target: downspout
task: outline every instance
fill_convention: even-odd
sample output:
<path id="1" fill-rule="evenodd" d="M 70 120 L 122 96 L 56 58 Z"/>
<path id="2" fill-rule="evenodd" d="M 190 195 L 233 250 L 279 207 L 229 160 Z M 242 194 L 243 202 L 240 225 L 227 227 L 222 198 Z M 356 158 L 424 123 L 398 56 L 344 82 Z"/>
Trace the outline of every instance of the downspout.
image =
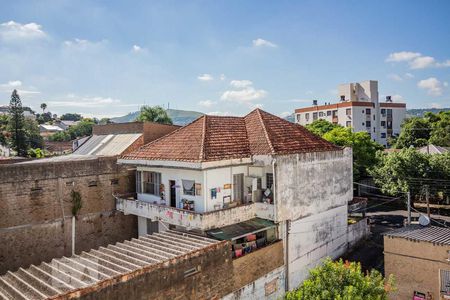
<path id="1" fill-rule="evenodd" d="M 276 224 L 278 219 L 277 210 L 277 204 L 276 199 L 277 201 L 276 193 L 277 189 L 276 188 L 276 160 L 275 157 L 272 161 L 272 165 L 273 183 L 273 192 L 272 190 L 273 195 L 274 213 L 274 221 Z"/>

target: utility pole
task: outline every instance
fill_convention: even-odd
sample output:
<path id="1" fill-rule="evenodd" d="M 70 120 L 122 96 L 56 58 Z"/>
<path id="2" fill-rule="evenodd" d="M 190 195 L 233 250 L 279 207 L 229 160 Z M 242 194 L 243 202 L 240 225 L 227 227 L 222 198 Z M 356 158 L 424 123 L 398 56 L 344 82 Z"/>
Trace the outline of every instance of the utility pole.
<path id="1" fill-rule="evenodd" d="M 429 186 L 427 185 L 425 185 L 425 194 L 427 206 L 427 215 L 430 220 L 431 220 L 430 215 L 430 210 L 429 195 Z"/>
<path id="2" fill-rule="evenodd" d="M 408 190 L 407 195 L 407 214 L 408 212 L 407 221 L 407 225 L 411 225 L 411 202 L 410 193 Z"/>

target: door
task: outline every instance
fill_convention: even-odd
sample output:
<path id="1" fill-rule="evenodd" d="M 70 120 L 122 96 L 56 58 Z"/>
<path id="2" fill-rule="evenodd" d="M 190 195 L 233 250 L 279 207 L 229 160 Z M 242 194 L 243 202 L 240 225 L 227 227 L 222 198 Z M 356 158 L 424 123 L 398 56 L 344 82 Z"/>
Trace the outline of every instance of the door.
<path id="1" fill-rule="evenodd" d="M 176 184 L 174 180 L 170 180 L 169 182 L 170 190 L 170 206 L 172 207 L 176 207 L 176 188 L 175 186 Z"/>
<path id="2" fill-rule="evenodd" d="M 232 200 L 242 203 L 244 203 L 244 174 L 234 174 L 233 177 L 233 189 L 234 199 Z"/>

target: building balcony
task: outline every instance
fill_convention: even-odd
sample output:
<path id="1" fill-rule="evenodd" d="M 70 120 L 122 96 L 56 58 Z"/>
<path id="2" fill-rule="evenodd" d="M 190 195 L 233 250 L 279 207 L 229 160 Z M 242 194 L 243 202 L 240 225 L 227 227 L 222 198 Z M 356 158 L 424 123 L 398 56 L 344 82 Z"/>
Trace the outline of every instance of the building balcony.
<path id="1" fill-rule="evenodd" d="M 229 225 L 249 220 L 253 218 L 258 217 L 270 220 L 274 220 L 274 205 L 266 203 L 254 202 L 248 204 L 244 204 L 233 207 L 205 212 L 200 212 L 172 207 L 167 205 L 151 203 L 146 201 L 138 200 L 135 194 L 129 194 L 125 195 L 114 195 L 116 202 L 116 209 L 127 215 L 134 215 L 150 219 L 153 221 L 161 221 L 165 223 L 184 227 L 190 230 L 195 229 L 204 231 Z"/>

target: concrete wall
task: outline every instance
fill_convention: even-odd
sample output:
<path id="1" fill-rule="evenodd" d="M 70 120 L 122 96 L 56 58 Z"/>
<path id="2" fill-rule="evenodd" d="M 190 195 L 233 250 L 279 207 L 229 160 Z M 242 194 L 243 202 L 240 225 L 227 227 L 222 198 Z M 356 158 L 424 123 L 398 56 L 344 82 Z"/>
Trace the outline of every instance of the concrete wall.
<path id="1" fill-rule="evenodd" d="M 22 267 L 70 254 L 71 250 L 71 228 L 70 224 L 72 206 L 70 194 L 73 189 L 81 193 L 83 206 L 80 211 L 76 226 L 76 248 L 77 252 L 137 236 L 137 222 L 135 216 L 125 216 L 121 213 L 115 213 L 115 201 L 111 193 L 129 191 L 134 189 L 134 175 L 129 173 L 126 168 L 117 166 L 115 158 L 99 158 L 82 160 L 57 162 L 35 161 L 31 163 L 0 166 L 0 246 L 0 274 Z"/>
<path id="2" fill-rule="evenodd" d="M 295 220 L 313 215 L 317 215 L 328 210 L 345 205 L 351 200 L 353 195 L 352 184 L 352 154 L 351 149 L 347 148 L 341 151 L 308 153 L 296 155 L 288 155 L 276 157 L 276 193 L 277 221 L 291 220 Z"/>
<path id="3" fill-rule="evenodd" d="M 440 299 L 440 278 L 439 270 L 450 270 L 448 259 L 448 251 L 450 251 L 450 246 L 439 245 L 427 242 L 422 242 L 412 241 L 402 238 L 395 238 L 384 236 L 384 249 L 385 275 L 394 274 L 397 288 L 396 292 L 392 294 L 391 299 L 412 299 L 414 290 L 425 294 L 430 293 L 434 299 Z"/>
<path id="4" fill-rule="evenodd" d="M 291 222 L 288 240 L 289 285 L 289 289 L 295 289 L 309 274 L 309 269 L 313 268 L 319 264 L 323 259 L 329 256 L 333 258 L 337 258 L 345 252 L 347 248 L 347 206 L 344 205 L 333 209 Z"/>
<path id="5" fill-rule="evenodd" d="M 348 247 L 347 251 L 351 249 L 368 237 L 370 234 L 370 228 L 368 224 L 368 218 L 364 218 L 353 224 L 348 225 L 347 232 L 348 232 L 347 239 Z"/>

